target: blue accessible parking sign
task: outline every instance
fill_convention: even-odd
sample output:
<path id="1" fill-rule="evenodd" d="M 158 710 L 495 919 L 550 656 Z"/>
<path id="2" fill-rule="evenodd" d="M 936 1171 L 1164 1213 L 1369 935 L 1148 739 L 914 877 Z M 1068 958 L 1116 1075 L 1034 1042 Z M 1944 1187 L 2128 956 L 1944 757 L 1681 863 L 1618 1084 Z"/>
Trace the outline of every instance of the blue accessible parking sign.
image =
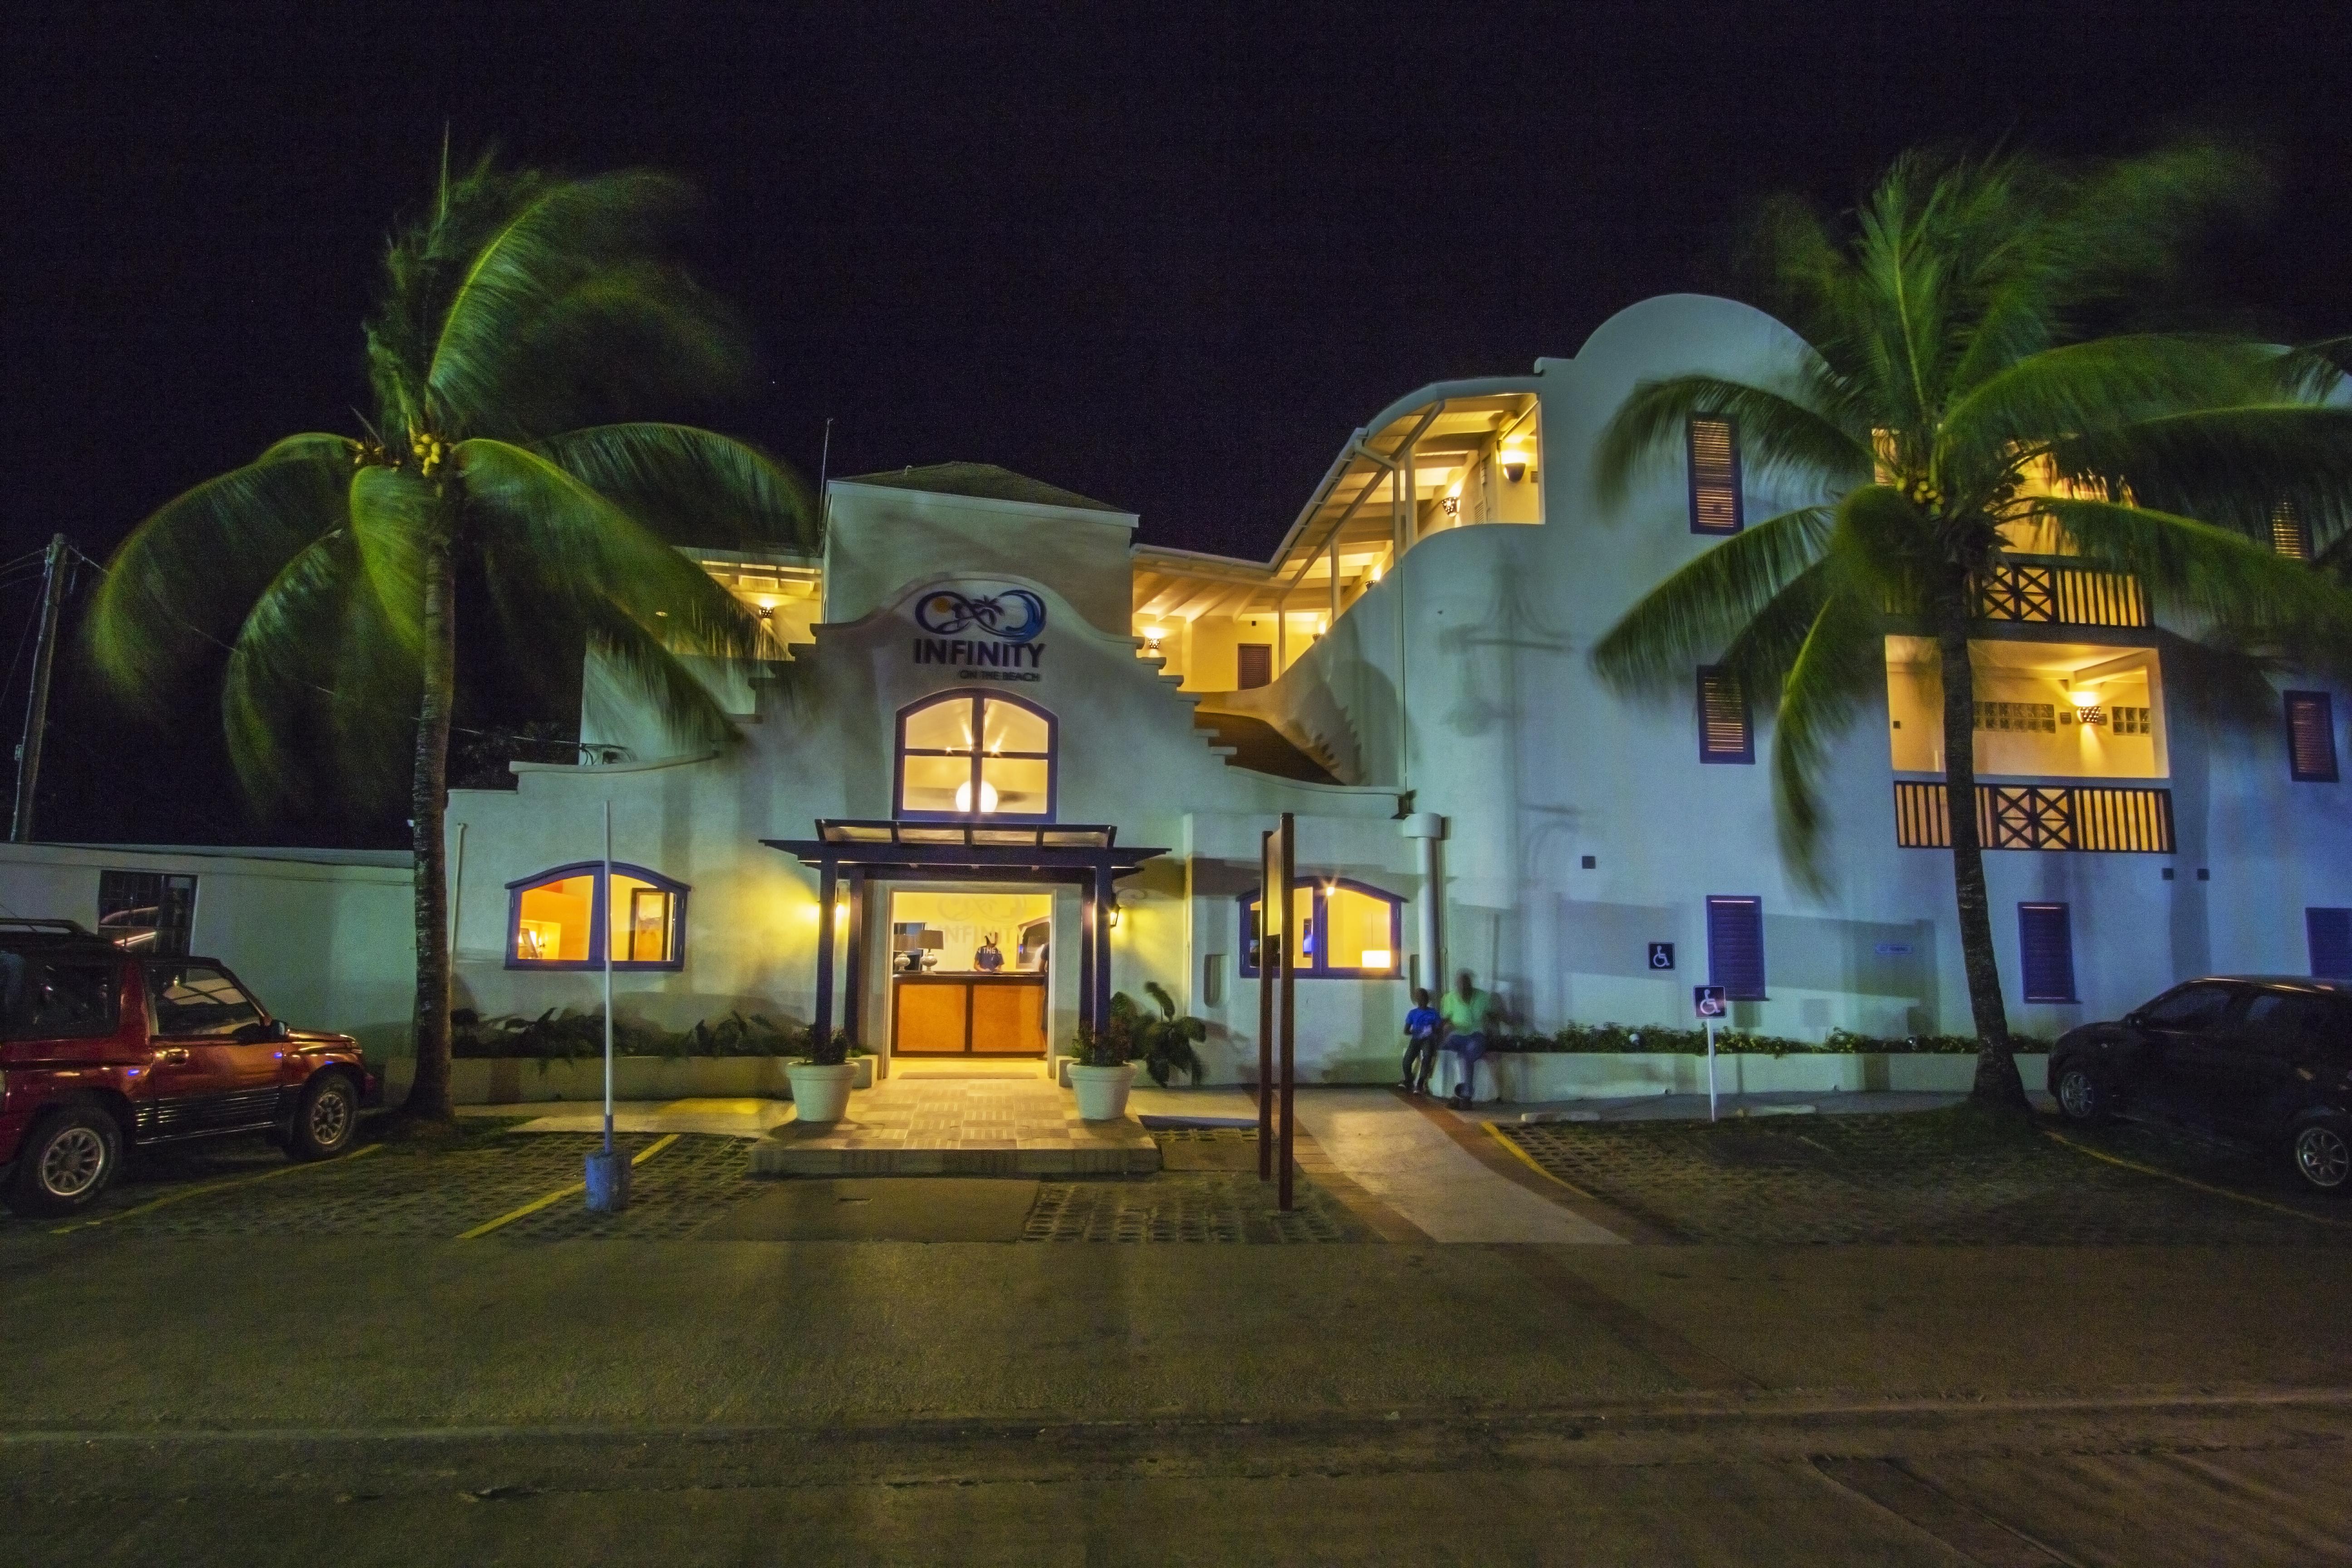
<path id="1" fill-rule="evenodd" d="M 1703 1019 L 1718 1019 L 1726 1016 L 1727 1001 L 1726 988 L 1719 986 L 1701 985 L 1694 987 L 1694 1000 L 1696 1016 Z"/>
<path id="2" fill-rule="evenodd" d="M 1647 967 L 1654 971 L 1670 971 L 1675 968 L 1675 943 L 1667 942 L 1654 942 L 1647 944 Z"/>

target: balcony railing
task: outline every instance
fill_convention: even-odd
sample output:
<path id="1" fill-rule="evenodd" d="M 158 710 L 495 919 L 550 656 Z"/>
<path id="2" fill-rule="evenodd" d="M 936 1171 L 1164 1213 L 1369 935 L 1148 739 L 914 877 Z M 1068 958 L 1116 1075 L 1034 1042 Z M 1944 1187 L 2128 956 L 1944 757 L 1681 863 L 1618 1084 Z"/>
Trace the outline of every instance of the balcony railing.
<path id="1" fill-rule="evenodd" d="M 2013 622 L 2140 628 L 2150 624 L 2147 596 L 2137 579 L 2130 574 L 2096 572 L 2046 563 L 2003 561 L 1995 563 L 1976 582 L 1977 613 L 1980 618 Z"/>
<path id="2" fill-rule="evenodd" d="M 1979 784 L 1977 787 L 1977 817 L 1980 843 L 1989 849 L 2172 854 L 2175 843 L 2170 793 L 2167 788 L 2105 785 Z M 1894 784 L 1898 847 L 1943 848 L 1951 845 L 1947 787 L 1943 783 L 1897 781 Z"/>

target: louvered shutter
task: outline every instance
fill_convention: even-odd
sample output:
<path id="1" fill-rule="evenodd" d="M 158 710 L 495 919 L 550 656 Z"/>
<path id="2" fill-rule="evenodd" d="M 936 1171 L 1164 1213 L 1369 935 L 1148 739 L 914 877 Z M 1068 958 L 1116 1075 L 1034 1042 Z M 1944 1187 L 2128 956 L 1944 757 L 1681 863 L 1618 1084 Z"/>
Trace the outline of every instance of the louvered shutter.
<path id="1" fill-rule="evenodd" d="M 2338 772 L 2333 728 L 2331 696 L 2326 692 L 2289 691 L 2284 694 L 2286 729 L 2292 779 L 2295 782 L 2338 782 Z"/>
<path id="2" fill-rule="evenodd" d="M 2064 903 L 2021 902 L 2018 908 L 2024 1001 L 2031 1003 L 2077 1003 L 2072 954 L 2070 905 Z"/>
<path id="3" fill-rule="evenodd" d="M 1721 536 L 1738 533 L 1744 526 L 1736 427 L 1729 419 L 1696 416 L 1689 421 L 1687 431 L 1691 532 Z"/>
<path id="4" fill-rule="evenodd" d="M 2298 509 L 2293 502 L 2284 502 L 2273 509 L 2271 517 L 2272 543 L 2276 553 L 2292 559 L 2308 560 L 2312 553 L 2310 531 L 2304 522 Z"/>
<path id="5" fill-rule="evenodd" d="M 1722 987 L 1733 1000 L 1767 1000 L 1765 959 L 1760 898 L 1747 896 L 1710 896 L 1706 899 L 1709 984 Z"/>
<path id="6" fill-rule="evenodd" d="M 2307 908 L 2306 927 L 2311 972 L 2315 977 L 2352 981 L 2352 908 Z"/>
<path id="7" fill-rule="evenodd" d="M 1742 684 L 1734 673 L 1721 667 L 1701 667 L 1697 673 L 1697 708 L 1700 762 L 1706 763 L 1752 763 L 1754 760 L 1753 740 L 1749 708 Z"/>

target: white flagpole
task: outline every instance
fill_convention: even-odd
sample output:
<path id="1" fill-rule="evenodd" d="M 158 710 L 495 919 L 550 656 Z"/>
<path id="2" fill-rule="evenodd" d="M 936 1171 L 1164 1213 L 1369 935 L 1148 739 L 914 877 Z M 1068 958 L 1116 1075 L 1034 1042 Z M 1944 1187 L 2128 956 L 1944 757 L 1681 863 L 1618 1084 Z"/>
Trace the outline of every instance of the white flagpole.
<path id="1" fill-rule="evenodd" d="M 611 811 L 609 799 L 604 803 L 604 886 L 606 904 L 603 973 L 604 1008 L 604 1149 L 608 1157 L 613 1150 L 614 1069 L 614 1066 L 613 963 L 614 885 L 613 874 Z"/>

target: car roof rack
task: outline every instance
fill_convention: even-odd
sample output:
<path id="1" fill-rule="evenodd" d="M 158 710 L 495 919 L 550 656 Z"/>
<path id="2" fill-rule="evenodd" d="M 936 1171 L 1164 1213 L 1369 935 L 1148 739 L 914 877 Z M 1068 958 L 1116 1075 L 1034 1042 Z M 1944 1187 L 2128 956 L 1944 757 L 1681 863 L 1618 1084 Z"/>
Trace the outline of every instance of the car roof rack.
<path id="1" fill-rule="evenodd" d="M 92 937 L 96 935 L 73 920 L 6 916 L 0 916 L 0 932 L 20 930 L 51 934 Z"/>

